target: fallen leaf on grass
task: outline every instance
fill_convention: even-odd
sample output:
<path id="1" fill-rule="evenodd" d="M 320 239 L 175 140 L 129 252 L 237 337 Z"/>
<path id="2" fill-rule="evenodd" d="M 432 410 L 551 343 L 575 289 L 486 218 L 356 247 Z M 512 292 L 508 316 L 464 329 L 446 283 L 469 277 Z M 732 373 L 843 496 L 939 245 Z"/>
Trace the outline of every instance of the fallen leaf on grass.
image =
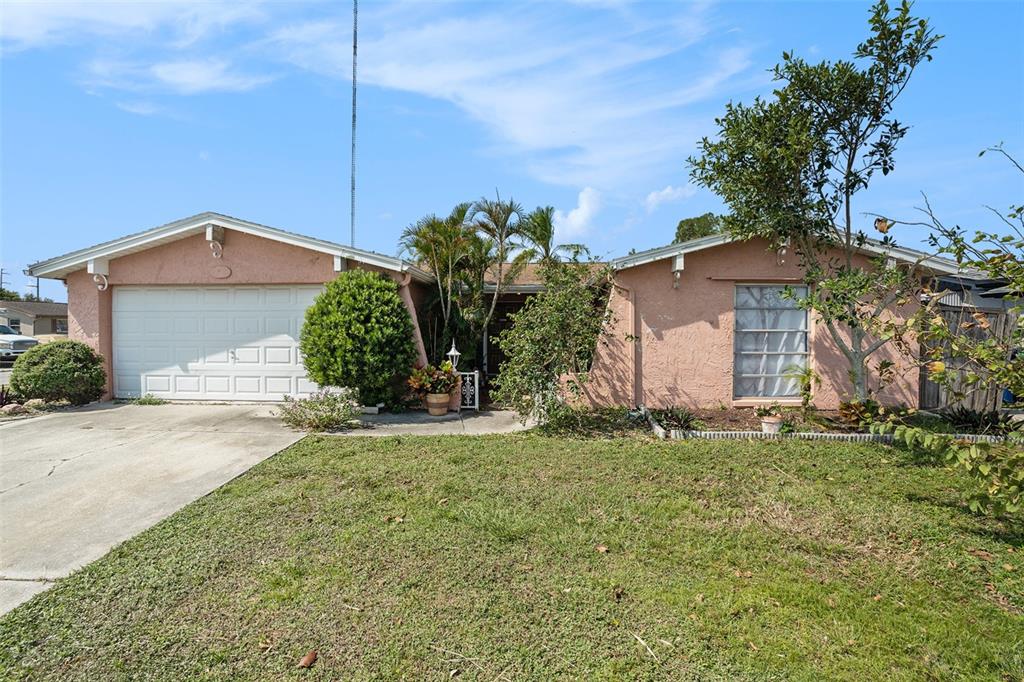
<path id="1" fill-rule="evenodd" d="M 303 668 L 311 668 L 314 664 L 317 659 L 318 655 L 317 650 L 311 650 L 303 656 L 299 661 L 296 667 Z"/>
<path id="2" fill-rule="evenodd" d="M 1015 567 L 1012 565 L 1008 563 L 1002 565 L 1002 568 L 1007 571 L 1014 571 Z"/>
<path id="3" fill-rule="evenodd" d="M 603 554 L 608 552 L 609 551 L 608 547 L 602 544 L 595 546 L 596 551 Z"/>
<path id="4" fill-rule="evenodd" d="M 876 594 L 875 596 L 874 594 L 873 600 L 877 602 L 877 601 L 881 601 L 883 597 L 882 596 L 881 594 Z"/>
<path id="5" fill-rule="evenodd" d="M 993 559 L 993 554 L 985 550 L 979 549 L 972 549 L 967 552 L 976 557 L 984 560 L 989 561 Z"/>

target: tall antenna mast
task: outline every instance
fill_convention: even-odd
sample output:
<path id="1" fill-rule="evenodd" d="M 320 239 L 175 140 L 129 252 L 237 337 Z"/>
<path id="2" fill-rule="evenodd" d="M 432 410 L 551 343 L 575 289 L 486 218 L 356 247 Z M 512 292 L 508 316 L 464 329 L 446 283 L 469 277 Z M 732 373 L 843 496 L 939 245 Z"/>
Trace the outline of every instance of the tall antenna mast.
<path id="1" fill-rule="evenodd" d="M 352 69 L 352 105 L 351 138 L 351 182 L 350 215 L 351 246 L 355 247 L 355 212 L 356 190 L 356 114 L 357 92 L 357 46 L 358 24 L 358 0 L 353 0 L 353 46 Z"/>

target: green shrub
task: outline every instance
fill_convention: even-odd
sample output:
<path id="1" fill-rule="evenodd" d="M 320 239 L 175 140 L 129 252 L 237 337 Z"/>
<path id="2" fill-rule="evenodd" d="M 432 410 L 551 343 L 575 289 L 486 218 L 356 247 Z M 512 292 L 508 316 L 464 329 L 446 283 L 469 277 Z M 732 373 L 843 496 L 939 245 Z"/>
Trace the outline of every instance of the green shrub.
<path id="1" fill-rule="evenodd" d="M 700 430 L 704 428 L 704 424 L 695 413 L 684 407 L 677 407 L 661 410 L 651 410 L 651 414 L 659 424 L 670 429 L 685 430 Z"/>
<path id="2" fill-rule="evenodd" d="M 50 402 L 65 400 L 77 405 L 85 404 L 98 399 L 103 395 L 106 379 L 102 357 L 86 344 L 70 340 L 60 340 L 30 348 L 15 361 L 11 375 L 10 384 L 13 391 L 25 399 L 40 399 Z"/>
<path id="3" fill-rule="evenodd" d="M 306 398 L 297 399 L 290 396 L 285 396 L 283 405 L 280 410 L 280 416 L 285 423 L 294 428 L 312 431 L 319 431 L 351 427 L 358 418 L 360 407 L 351 389 L 324 389 Z"/>
<path id="4" fill-rule="evenodd" d="M 412 320 L 398 293 L 398 284 L 377 273 L 361 270 L 352 270 L 343 273 L 326 287 L 306 313 L 300 344 L 308 376 L 320 386 L 353 387 L 363 405 L 394 402 L 400 393 L 416 359 Z"/>

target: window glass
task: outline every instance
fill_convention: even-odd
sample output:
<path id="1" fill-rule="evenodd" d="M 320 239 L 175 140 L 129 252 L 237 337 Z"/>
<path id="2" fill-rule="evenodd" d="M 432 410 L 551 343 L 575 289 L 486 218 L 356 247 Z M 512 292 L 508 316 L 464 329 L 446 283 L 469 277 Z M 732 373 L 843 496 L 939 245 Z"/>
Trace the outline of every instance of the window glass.
<path id="1" fill-rule="evenodd" d="M 786 375 L 806 367 L 808 362 L 808 317 L 806 311 L 798 308 L 795 300 L 784 297 L 785 286 L 777 285 L 742 285 L 736 287 L 734 349 L 734 397 L 763 397 L 772 398 L 797 396 L 799 392 L 799 380 Z M 807 296 L 806 287 L 791 287 L 795 297 Z"/>

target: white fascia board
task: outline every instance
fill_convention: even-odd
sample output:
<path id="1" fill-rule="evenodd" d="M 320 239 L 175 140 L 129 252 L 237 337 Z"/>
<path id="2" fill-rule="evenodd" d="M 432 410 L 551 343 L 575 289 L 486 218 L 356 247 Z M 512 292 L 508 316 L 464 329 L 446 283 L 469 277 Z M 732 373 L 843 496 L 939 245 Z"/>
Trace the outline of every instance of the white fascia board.
<path id="1" fill-rule="evenodd" d="M 615 270 L 626 269 L 665 259 L 672 258 L 693 252 L 722 245 L 733 241 L 732 237 L 725 235 L 714 235 L 689 241 L 657 248 L 612 260 L 611 267 Z"/>
<path id="2" fill-rule="evenodd" d="M 225 228 L 269 239 L 294 246 L 354 260 L 397 272 L 409 272 L 420 281 L 431 281 L 428 274 L 399 259 L 281 230 L 213 213 L 204 213 L 199 215 L 109 242 L 77 251 L 31 265 L 26 271 L 30 276 L 45 277 L 57 275 L 59 279 L 71 272 L 87 265 L 89 261 L 109 260 L 127 252 L 139 251 L 151 244 L 168 241 L 192 232 L 212 234 L 215 228 Z"/>

